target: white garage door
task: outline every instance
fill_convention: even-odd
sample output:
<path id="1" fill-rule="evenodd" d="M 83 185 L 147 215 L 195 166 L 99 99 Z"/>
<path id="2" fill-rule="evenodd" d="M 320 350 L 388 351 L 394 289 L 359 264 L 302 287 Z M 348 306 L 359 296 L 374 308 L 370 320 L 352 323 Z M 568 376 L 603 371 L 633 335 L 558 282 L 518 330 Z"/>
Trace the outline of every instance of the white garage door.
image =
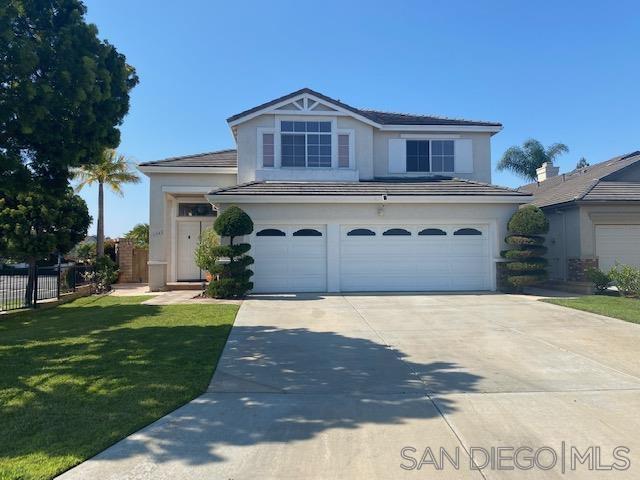
<path id="1" fill-rule="evenodd" d="M 640 267 L 640 225 L 598 225 L 596 228 L 596 253 L 599 263 L 599 268 L 604 271 L 608 271 L 616 262 Z"/>
<path id="2" fill-rule="evenodd" d="M 371 226 L 363 225 L 342 226 L 341 237 L 341 261 L 340 265 L 341 291 L 431 291 L 486 290 L 491 288 L 488 230 L 487 225 L 458 225 L 454 226 L 432 225 L 413 226 L 401 225 Z"/>
<path id="3" fill-rule="evenodd" d="M 255 264 L 250 267 L 254 272 L 252 279 L 254 286 L 253 291 L 257 293 L 276 292 L 321 292 L 326 291 L 326 232 L 324 226 L 310 225 L 285 226 L 279 225 L 256 225 L 250 242 L 252 246 L 250 254 L 255 260 Z"/>

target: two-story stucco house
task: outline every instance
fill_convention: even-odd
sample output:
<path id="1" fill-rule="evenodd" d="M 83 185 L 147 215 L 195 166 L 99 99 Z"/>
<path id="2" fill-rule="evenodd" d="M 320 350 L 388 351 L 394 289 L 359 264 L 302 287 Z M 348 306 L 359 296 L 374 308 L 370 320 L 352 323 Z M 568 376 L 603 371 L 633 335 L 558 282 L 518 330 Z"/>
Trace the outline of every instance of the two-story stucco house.
<path id="1" fill-rule="evenodd" d="M 212 224 L 216 213 L 233 204 L 242 207 L 252 218 L 256 228 L 247 240 L 252 246 L 254 292 L 428 291 L 489 290 L 496 289 L 496 267 L 509 218 L 519 205 L 530 201 L 529 194 L 491 185 L 490 138 L 503 128 L 499 123 L 393 113 L 358 109 L 309 89 L 303 89 L 234 115 L 227 119 L 236 143 L 236 149 L 142 163 L 139 169 L 150 177 L 150 288 L 154 291 L 175 283 L 202 279 L 203 274 L 194 263 L 193 254 L 201 230 Z"/>

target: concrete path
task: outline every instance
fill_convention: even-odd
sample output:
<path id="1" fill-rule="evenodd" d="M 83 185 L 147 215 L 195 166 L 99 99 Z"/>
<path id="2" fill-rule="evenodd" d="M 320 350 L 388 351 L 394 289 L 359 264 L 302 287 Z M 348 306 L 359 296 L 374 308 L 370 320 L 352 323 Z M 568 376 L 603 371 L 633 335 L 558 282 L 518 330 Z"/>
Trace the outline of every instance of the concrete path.
<path id="1" fill-rule="evenodd" d="M 492 479 L 513 478 L 640 479 L 640 326 L 539 302 L 523 296 L 487 295 L 295 295 L 255 297 L 244 302 L 207 393 L 63 475 L 62 479 L 385 479 L 410 478 L 449 479 Z M 624 457 L 632 462 L 629 470 L 598 470 L 614 462 L 624 468 Z M 485 452 L 497 454 L 499 446 L 502 462 L 487 463 Z M 480 471 L 472 469 L 470 454 L 484 468 Z M 457 470 L 444 454 L 460 461 Z M 513 462 L 514 449 L 522 448 Z M 575 461 L 578 452 L 585 464 Z"/>

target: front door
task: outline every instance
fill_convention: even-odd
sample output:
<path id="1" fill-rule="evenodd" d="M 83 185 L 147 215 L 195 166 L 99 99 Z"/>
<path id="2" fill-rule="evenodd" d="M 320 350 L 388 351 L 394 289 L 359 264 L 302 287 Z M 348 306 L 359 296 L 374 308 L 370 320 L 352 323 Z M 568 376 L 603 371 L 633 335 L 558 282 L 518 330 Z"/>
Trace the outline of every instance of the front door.
<path id="1" fill-rule="evenodd" d="M 200 221 L 179 221 L 177 231 L 178 235 L 177 246 L 177 281 L 197 281 L 202 279 L 203 274 L 195 262 L 194 254 L 200 238 L 201 228 L 205 228 Z"/>

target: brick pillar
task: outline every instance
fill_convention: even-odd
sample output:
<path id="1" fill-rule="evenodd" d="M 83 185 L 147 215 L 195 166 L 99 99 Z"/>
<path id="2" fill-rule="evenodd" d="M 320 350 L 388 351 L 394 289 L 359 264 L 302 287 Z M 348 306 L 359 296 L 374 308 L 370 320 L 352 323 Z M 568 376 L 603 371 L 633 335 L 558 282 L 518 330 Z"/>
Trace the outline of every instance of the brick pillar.
<path id="1" fill-rule="evenodd" d="M 133 249 L 134 251 L 133 241 L 128 239 L 120 239 L 118 243 L 118 253 L 117 257 L 119 269 L 119 274 L 118 283 L 128 283 L 137 282 L 138 280 L 133 278 Z"/>
<path id="2" fill-rule="evenodd" d="M 587 282 L 586 271 L 590 268 L 598 268 L 598 258 L 570 258 L 567 260 L 568 268 L 568 281 L 581 282 Z"/>

